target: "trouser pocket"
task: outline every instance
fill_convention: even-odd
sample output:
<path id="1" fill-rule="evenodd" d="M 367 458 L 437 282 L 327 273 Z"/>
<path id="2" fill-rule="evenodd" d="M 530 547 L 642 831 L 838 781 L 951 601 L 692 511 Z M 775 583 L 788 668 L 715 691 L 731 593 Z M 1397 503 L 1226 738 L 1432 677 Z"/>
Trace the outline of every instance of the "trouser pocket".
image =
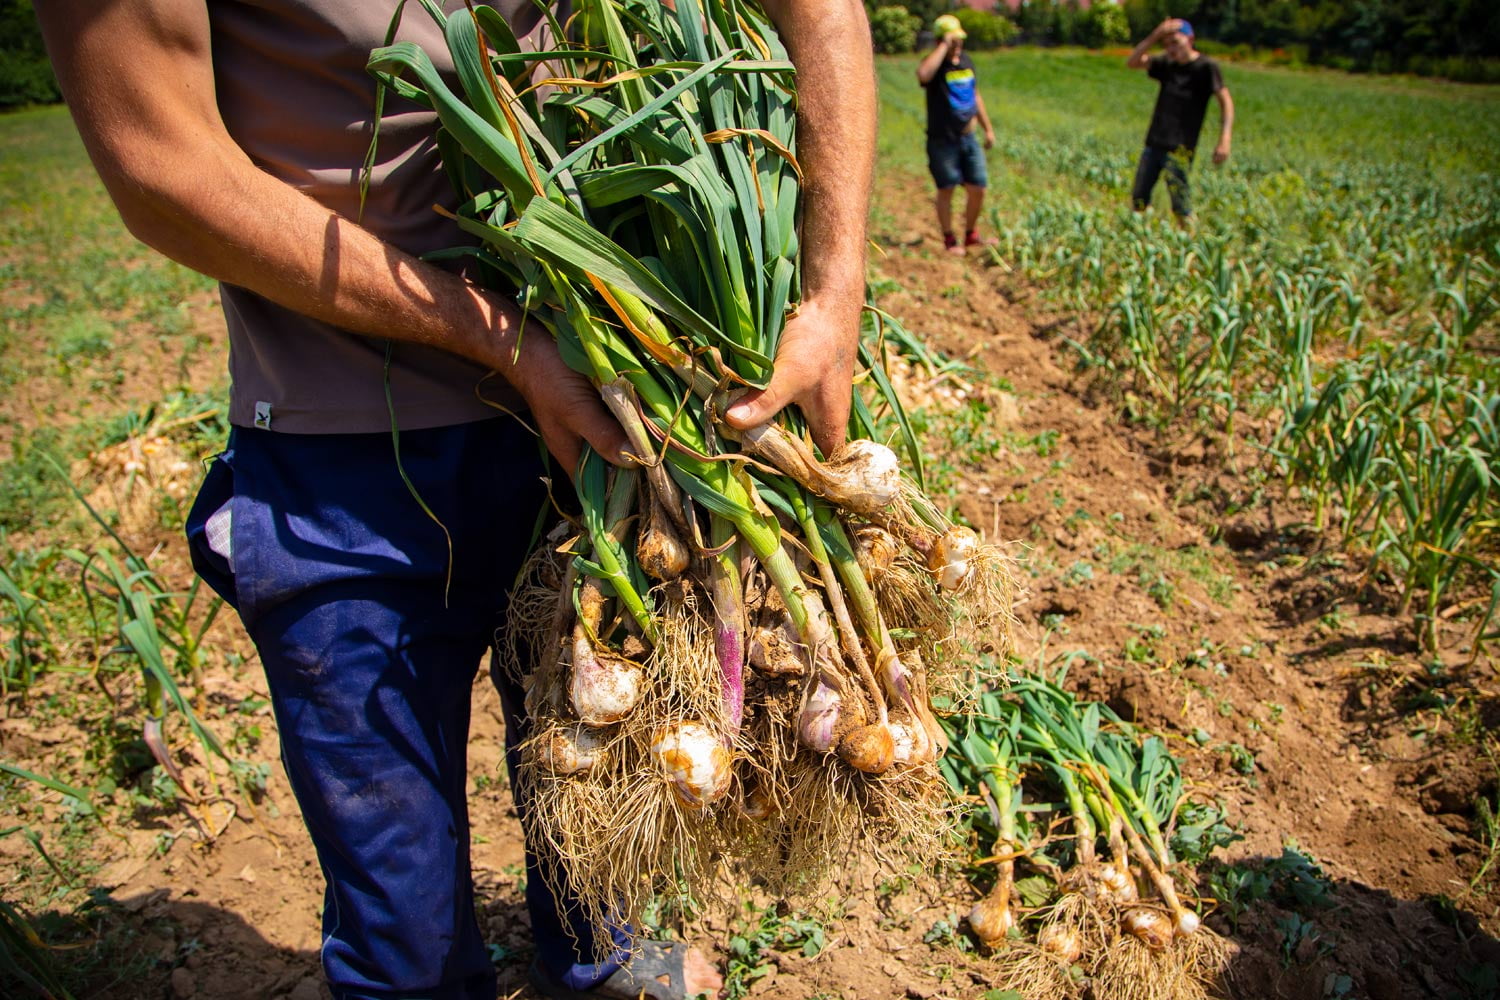
<path id="1" fill-rule="evenodd" d="M 230 463 L 232 448 L 214 458 L 190 511 L 185 526 L 191 561 L 196 572 L 231 607 L 239 607 L 232 561 L 233 550 L 229 541 L 234 493 L 234 475 Z"/>

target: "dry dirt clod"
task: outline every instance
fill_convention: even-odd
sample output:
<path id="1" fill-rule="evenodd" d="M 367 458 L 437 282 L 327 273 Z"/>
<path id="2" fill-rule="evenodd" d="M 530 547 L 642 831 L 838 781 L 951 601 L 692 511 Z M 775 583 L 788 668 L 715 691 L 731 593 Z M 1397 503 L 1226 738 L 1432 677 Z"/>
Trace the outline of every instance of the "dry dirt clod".
<path id="1" fill-rule="evenodd" d="M 295 987 L 287 994 L 286 1000 L 323 1000 L 324 992 L 320 978 L 316 976 L 308 976 L 299 981 Z"/>
<path id="2" fill-rule="evenodd" d="M 196 979 L 192 972 L 185 968 L 180 967 L 173 970 L 170 977 L 170 984 L 171 996 L 176 1000 L 187 1000 L 196 996 L 197 992 Z"/>

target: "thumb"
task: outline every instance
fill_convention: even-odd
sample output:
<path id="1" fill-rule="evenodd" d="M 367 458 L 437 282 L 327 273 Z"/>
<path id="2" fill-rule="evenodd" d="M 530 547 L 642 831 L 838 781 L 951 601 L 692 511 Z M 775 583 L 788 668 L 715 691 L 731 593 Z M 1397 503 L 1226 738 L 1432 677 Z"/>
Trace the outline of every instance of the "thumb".
<path id="1" fill-rule="evenodd" d="M 775 374 L 765 389 L 749 391 L 726 410 L 725 417 L 730 426 L 740 430 L 747 430 L 767 422 L 790 401 L 782 381 Z"/>

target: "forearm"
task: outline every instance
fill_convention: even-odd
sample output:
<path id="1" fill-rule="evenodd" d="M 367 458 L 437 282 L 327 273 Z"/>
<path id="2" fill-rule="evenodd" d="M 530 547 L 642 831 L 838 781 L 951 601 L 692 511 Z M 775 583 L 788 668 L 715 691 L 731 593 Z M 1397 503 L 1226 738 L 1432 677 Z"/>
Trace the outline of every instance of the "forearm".
<path id="1" fill-rule="evenodd" d="M 791 403 L 800 407 L 814 441 L 825 455 L 832 455 L 845 440 L 863 304 L 866 218 L 873 174 L 876 108 L 873 58 L 868 25 L 860 0 L 762 0 L 798 70 L 798 158 L 802 171 L 804 203 L 801 243 L 802 300 L 783 330 L 770 383 L 763 389 L 749 391 L 725 412 L 731 426 L 744 430 L 762 424 Z"/>
<path id="2" fill-rule="evenodd" d="M 939 41 L 933 49 L 923 57 L 916 70 L 916 74 L 920 84 L 925 86 L 934 78 L 949 53 L 948 43 L 945 39 Z"/>
<path id="3" fill-rule="evenodd" d="M 863 302 L 866 222 L 874 166 L 876 102 L 872 48 L 868 43 L 869 27 L 860 0 L 836 0 L 827 6 L 798 0 L 767 0 L 766 5 L 796 66 L 799 97 L 798 157 L 803 176 L 802 282 L 804 297 L 857 312 Z"/>
<path id="4" fill-rule="evenodd" d="M 982 96 L 976 93 L 975 97 L 976 103 L 976 116 L 980 126 L 987 136 L 993 134 L 993 129 Z"/>
<path id="5" fill-rule="evenodd" d="M 1231 141 L 1235 115 L 1235 110 L 1233 101 L 1227 88 L 1219 92 L 1219 100 L 1221 111 L 1220 144 L 1227 146 Z"/>
<path id="6" fill-rule="evenodd" d="M 1139 42 L 1133 49 L 1127 58 L 1127 67 L 1135 69 L 1144 68 L 1149 62 L 1149 52 L 1159 41 L 1162 35 L 1162 28 L 1159 26 Z"/>
<path id="7" fill-rule="evenodd" d="M 515 307 L 450 273 L 403 252 L 246 161 L 223 157 L 210 168 L 205 156 L 193 156 L 193 178 L 176 182 L 154 178 L 149 187 L 140 183 L 138 174 L 109 172 L 106 178 L 130 230 L 142 241 L 184 265 L 222 281 L 245 288 L 294 311 L 353 332 L 424 344 L 464 356 L 511 377 L 509 372 L 519 320 Z"/>
<path id="8" fill-rule="evenodd" d="M 61 84 L 90 156 L 131 232 L 158 251 L 206 275 L 249 289 L 291 309 L 359 333 L 374 334 L 441 347 L 506 372 L 516 326 L 515 312 L 454 276 L 403 253 L 257 167 L 229 135 L 218 113 L 210 53 L 210 29 L 202 0 L 122 0 L 97 6 L 89 0 L 51 0 L 36 10 Z"/>
<path id="9" fill-rule="evenodd" d="M 539 331 L 525 336 L 517 307 L 397 248 L 256 166 L 230 135 L 217 108 L 210 27 L 205 0 L 50 0 L 36 7 L 53 65 L 88 151 L 132 233 L 161 252 L 208 275 L 248 289 L 290 309 L 352 331 L 436 347 L 489 366 L 517 388 L 531 408 L 534 427 L 564 470 L 574 470 L 585 442 L 610 461 L 621 462 L 626 440 L 588 381 L 567 367 L 553 340 Z"/>
<path id="10" fill-rule="evenodd" d="M 1135 46 L 1127 58 L 1126 66 L 1133 69 L 1145 68 L 1149 60 L 1149 52 L 1156 41 L 1158 35 L 1154 32 Z"/>

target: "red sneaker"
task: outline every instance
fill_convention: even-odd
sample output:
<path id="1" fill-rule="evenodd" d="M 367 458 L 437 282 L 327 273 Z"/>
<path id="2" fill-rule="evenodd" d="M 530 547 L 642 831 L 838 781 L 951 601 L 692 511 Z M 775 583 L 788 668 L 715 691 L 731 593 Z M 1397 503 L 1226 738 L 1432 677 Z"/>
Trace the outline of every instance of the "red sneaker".
<path id="1" fill-rule="evenodd" d="M 943 237 L 945 250 L 950 254 L 963 255 L 965 252 L 964 246 L 960 245 L 956 237 L 951 233 L 945 233 Z"/>
<path id="2" fill-rule="evenodd" d="M 981 238 L 977 230 L 970 230 L 967 234 L 965 240 L 965 246 L 979 246 L 990 247 L 998 245 L 998 240 L 994 238 Z"/>

